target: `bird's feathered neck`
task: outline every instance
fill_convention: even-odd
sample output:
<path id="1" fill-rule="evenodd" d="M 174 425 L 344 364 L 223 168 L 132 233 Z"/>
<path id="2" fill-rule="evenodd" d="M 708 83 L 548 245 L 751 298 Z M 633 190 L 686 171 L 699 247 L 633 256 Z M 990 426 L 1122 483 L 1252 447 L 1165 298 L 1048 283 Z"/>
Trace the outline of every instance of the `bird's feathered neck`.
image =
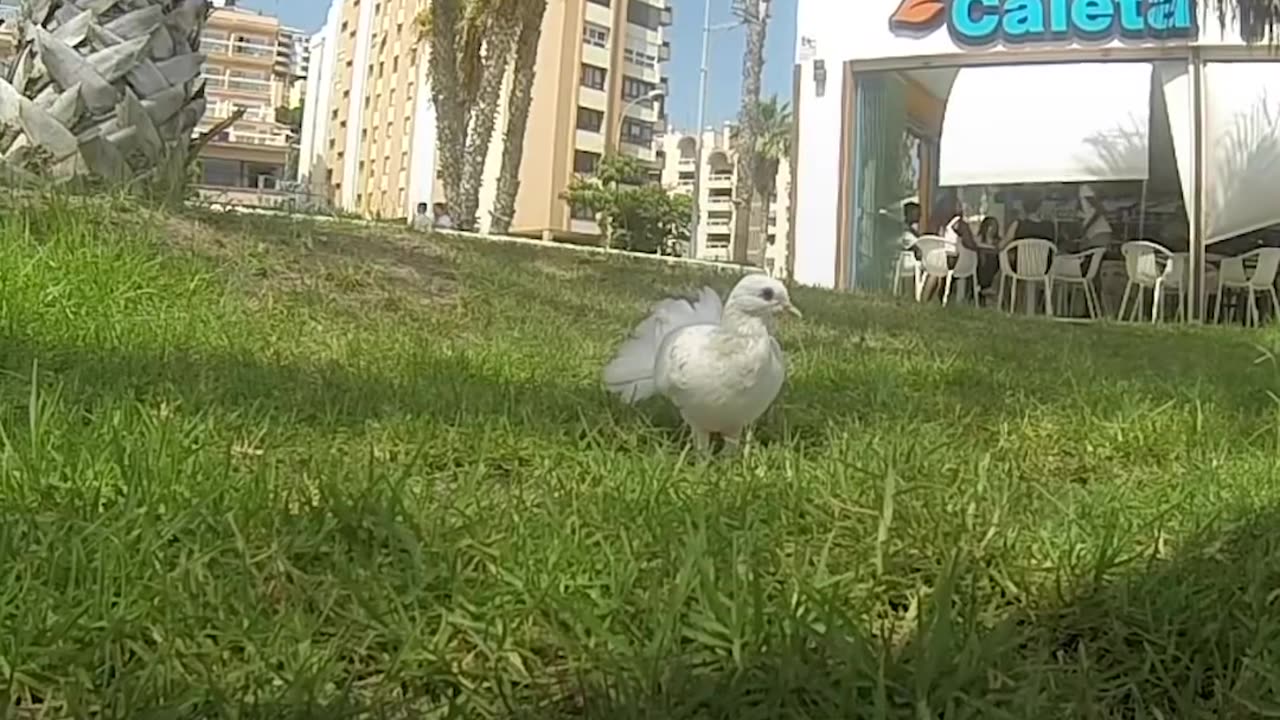
<path id="1" fill-rule="evenodd" d="M 730 302 L 725 306 L 721 321 L 721 327 L 724 331 L 743 336 L 766 336 L 770 334 L 768 326 L 762 318 L 745 312 L 734 303 Z"/>

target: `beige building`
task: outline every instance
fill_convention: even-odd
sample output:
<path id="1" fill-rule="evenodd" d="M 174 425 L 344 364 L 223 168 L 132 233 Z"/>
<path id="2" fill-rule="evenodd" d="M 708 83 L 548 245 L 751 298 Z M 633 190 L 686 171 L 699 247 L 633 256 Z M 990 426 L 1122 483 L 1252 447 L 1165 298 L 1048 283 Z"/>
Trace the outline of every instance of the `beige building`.
<path id="1" fill-rule="evenodd" d="M 698 259 L 726 261 L 732 258 L 735 207 L 733 203 L 737 160 L 732 141 L 733 124 L 727 123 L 720 130 L 708 129 L 703 132 L 701 161 L 698 157 L 697 139 L 692 135 L 670 132 L 662 136 L 662 183 L 686 194 L 694 193 L 696 167 L 701 162 L 701 186 L 698 199 L 699 217 L 696 247 Z M 770 201 L 765 270 L 778 278 L 785 275 L 787 266 L 787 240 L 790 224 L 790 166 L 788 162 L 781 162 L 777 173 L 774 196 Z"/>
<path id="2" fill-rule="evenodd" d="M 245 112 L 242 118 L 208 144 L 200 157 L 200 184 L 205 192 L 240 196 L 231 199 L 246 202 L 260 202 L 256 196 L 273 194 L 286 177 L 290 141 L 288 127 L 276 121 L 275 110 L 287 95 L 287 81 L 279 69 L 288 67 L 278 62 L 279 21 L 275 18 L 239 8 L 228 0 L 211 12 L 201 39 L 201 50 L 207 55 L 203 76 L 206 82 L 207 110 L 196 131 L 201 134 L 242 107 Z"/>
<path id="3" fill-rule="evenodd" d="M 18 36 L 18 24 L 21 20 L 20 0 L 0 0 L 0 71 L 7 76 L 9 69 L 9 63 L 15 58 Z"/>
<path id="4" fill-rule="evenodd" d="M 549 4 L 543 21 L 532 105 L 521 167 L 521 183 L 512 232 L 539 237 L 598 234 L 599 228 L 586 214 L 572 211 L 560 196 L 574 174 L 593 172 L 605 151 L 617 150 L 656 163 L 655 129 L 662 122 L 665 85 L 662 69 L 670 54 L 662 35 L 672 16 L 661 0 L 568 0 Z M 315 191 L 328 193 L 338 208 L 373 217 L 410 217 L 417 203 L 444 199 L 435 178 L 435 116 L 426 82 L 426 53 L 417 41 L 416 15 L 428 0 L 333 0 L 326 28 L 312 38 L 302 145 L 301 173 Z M 482 231 L 488 228 L 502 150 L 507 107 L 501 103 L 486 164 L 479 216 Z"/>

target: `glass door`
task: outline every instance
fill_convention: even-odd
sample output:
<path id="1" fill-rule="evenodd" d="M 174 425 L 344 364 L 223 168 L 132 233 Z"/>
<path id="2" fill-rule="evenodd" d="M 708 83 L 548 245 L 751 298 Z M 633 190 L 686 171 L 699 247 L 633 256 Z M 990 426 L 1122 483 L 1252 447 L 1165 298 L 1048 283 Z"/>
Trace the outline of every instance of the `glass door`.
<path id="1" fill-rule="evenodd" d="M 894 264 L 901 247 L 900 240 L 904 229 L 902 206 L 906 201 L 917 200 L 923 169 L 921 139 L 909 131 L 906 108 L 906 85 L 896 73 L 862 73 L 857 77 L 855 105 L 855 137 L 853 162 L 852 233 L 848 272 L 854 288 L 865 290 L 884 290 L 890 286 Z"/>

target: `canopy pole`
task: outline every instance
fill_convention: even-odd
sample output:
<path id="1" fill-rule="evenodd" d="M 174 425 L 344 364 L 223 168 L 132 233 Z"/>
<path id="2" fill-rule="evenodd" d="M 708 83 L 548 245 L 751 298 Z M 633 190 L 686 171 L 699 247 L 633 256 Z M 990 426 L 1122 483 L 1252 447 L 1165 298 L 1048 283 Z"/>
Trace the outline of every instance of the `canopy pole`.
<path id="1" fill-rule="evenodd" d="M 1207 299 L 1205 292 L 1205 218 L 1204 207 L 1205 177 L 1204 118 L 1203 61 L 1200 48 L 1192 47 L 1190 57 L 1191 100 L 1193 181 L 1192 203 L 1189 232 L 1189 268 L 1188 321 L 1194 323 L 1203 321 Z"/>
<path id="2" fill-rule="evenodd" d="M 1139 219 L 1137 239 L 1142 240 L 1146 240 L 1145 229 L 1145 208 L 1147 200 L 1148 190 L 1148 178 L 1142 181 L 1139 211 Z"/>

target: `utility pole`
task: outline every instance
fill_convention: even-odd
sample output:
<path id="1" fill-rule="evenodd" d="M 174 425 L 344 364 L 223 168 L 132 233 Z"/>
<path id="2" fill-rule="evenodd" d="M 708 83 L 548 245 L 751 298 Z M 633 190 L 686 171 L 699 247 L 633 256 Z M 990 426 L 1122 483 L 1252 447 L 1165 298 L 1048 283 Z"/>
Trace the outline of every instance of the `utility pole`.
<path id="1" fill-rule="evenodd" d="M 694 179 L 691 212 L 689 255 L 693 258 L 698 258 L 701 206 L 700 201 L 702 185 L 703 142 L 706 108 L 706 99 L 709 70 L 709 41 L 711 32 L 735 28 L 742 24 L 740 21 L 711 26 L 711 0 L 705 0 L 700 69 L 697 119 L 695 129 L 695 156 Z"/>

